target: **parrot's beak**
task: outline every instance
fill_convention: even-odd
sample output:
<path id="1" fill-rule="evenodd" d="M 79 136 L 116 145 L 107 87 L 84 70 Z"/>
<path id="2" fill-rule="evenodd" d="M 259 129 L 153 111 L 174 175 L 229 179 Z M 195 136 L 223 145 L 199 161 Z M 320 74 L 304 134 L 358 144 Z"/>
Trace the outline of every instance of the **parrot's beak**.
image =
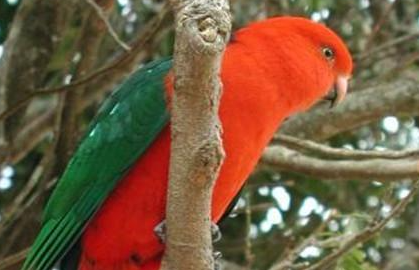
<path id="1" fill-rule="evenodd" d="M 328 100 L 331 102 L 331 108 L 337 106 L 345 97 L 347 92 L 348 86 L 349 76 L 339 75 L 339 77 L 338 75 L 334 84 L 333 90 L 323 99 Z"/>

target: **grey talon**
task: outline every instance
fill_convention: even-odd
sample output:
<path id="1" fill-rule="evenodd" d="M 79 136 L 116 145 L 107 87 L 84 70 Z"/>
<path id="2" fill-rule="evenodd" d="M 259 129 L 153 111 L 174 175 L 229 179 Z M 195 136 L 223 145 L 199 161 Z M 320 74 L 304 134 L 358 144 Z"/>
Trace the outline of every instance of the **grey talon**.
<path id="1" fill-rule="evenodd" d="M 215 251 L 213 252 L 214 264 L 214 270 L 221 270 L 221 265 L 220 260 L 222 257 L 222 253 L 219 251 Z"/>
<path id="2" fill-rule="evenodd" d="M 214 251 L 213 253 L 213 257 L 215 261 L 216 261 L 222 258 L 222 253 L 219 251 Z"/>
<path id="3" fill-rule="evenodd" d="M 166 239 L 166 227 L 164 219 L 163 221 L 158 224 L 154 229 L 154 232 L 159 239 L 161 243 L 165 243 Z"/>
<path id="4" fill-rule="evenodd" d="M 154 229 L 154 232 L 159 239 L 160 239 L 161 243 L 165 243 L 166 239 L 166 227 L 164 219 L 163 221 L 158 224 Z M 222 237 L 222 235 L 218 226 L 214 222 L 213 224 L 212 222 L 211 227 L 212 240 L 214 243 L 219 241 Z"/>
<path id="5" fill-rule="evenodd" d="M 220 230 L 218 225 L 214 223 L 211 223 L 211 227 L 212 241 L 214 243 L 220 241 L 222 237 L 222 234 Z"/>

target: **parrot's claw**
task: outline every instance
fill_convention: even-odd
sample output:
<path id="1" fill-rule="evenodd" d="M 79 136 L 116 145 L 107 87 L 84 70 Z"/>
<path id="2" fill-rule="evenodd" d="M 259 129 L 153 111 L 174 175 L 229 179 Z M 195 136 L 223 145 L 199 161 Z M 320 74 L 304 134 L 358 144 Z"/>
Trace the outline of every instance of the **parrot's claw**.
<path id="1" fill-rule="evenodd" d="M 161 243 L 165 243 L 166 239 L 166 224 L 164 219 L 163 221 L 158 224 L 154 229 L 154 232 L 159 239 Z"/>
<path id="2" fill-rule="evenodd" d="M 218 225 L 215 223 L 211 223 L 211 227 L 212 241 L 214 243 L 220 241 L 222 237 L 222 234 L 220 230 Z"/>
<path id="3" fill-rule="evenodd" d="M 157 235 L 161 242 L 161 243 L 165 243 L 166 237 L 166 225 L 164 220 L 158 224 L 154 229 L 154 233 Z M 220 230 L 217 224 L 213 223 L 211 223 L 211 227 L 212 241 L 214 243 L 219 241 L 222 237 L 221 231 Z"/>
<path id="4" fill-rule="evenodd" d="M 211 223 L 211 227 L 212 241 L 214 243 L 220 241 L 222 237 L 222 235 L 218 225 L 215 223 Z M 213 252 L 214 266 L 214 270 L 221 270 L 221 265 L 220 260 L 222 257 L 222 253 L 219 251 L 215 251 Z"/>
<path id="5" fill-rule="evenodd" d="M 221 265 L 220 260 L 222 257 L 222 253 L 219 251 L 215 251 L 213 252 L 214 266 L 214 270 L 221 270 Z"/>

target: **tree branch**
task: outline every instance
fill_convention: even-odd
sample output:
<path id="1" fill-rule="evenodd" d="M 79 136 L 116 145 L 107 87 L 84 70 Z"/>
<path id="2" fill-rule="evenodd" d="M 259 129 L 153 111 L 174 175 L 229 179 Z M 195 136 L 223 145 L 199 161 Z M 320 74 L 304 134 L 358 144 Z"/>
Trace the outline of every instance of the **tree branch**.
<path id="1" fill-rule="evenodd" d="M 175 25 L 176 33 L 174 59 L 175 89 L 171 106 L 172 116 L 171 124 L 172 140 L 166 215 L 167 236 L 166 249 L 161 269 L 202 270 L 213 270 L 214 264 L 212 253 L 210 212 L 213 186 L 224 158 L 224 151 L 222 147 L 220 122 L 218 116 L 218 108 L 222 90 L 219 75 L 223 51 L 229 38 L 231 23 L 228 2 L 224 0 L 204 1 L 205 0 L 188 1 L 172 0 L 171 4 L 175 13 Z"/>
<path id="2" fill-rule="evenodd" d="M 260 166 L 283 171 L 291 171 L 300 173 L 317 178 L 325 179 L 342 180 L 358 179 L 363 180 L 380 180 L 378 181 L 400 180 L 406 178 L 414 178 L 419 176 L 419 163 L 417 159 L 399 159 L 395 160 L 381 159 L 355 160 L 325 160 L 304 155 L 296 151 L 280 146 L 270 146 L 265 151 L 261 160 Z"/>
<path id="3" fill-rule="evenodd" d="M 355 160 L 380 158 L 383 159 L 391 159 L 414 158 L 419 158 L 419 150 L 381 150 L 383 151 L 375 150 L 351 150 L 343 148 L 335 148 L 308 140 L 305 140 L 290 136 L 281 134 L 277 134 L 274 138 L 273 143 L 278 143 L 291 149 L 296 150 L 300 152 L 312 153 L 320 156 L 325 159 L 351 159 Z"/>
<path id="4" fill-rule="evenodd" d="M 93 0 L 85 0 L 96 12 L 97 16 L 101 19 L 106 26 L 107 30 L 110 35 L 120 47 L 129 52 L 132 48 L 128 45 L 121 39 L 113 28 L 109 21 L 107 17 L 108 17 L 107 12 L 103 10 L 101 6 L 100 6 Z"/>

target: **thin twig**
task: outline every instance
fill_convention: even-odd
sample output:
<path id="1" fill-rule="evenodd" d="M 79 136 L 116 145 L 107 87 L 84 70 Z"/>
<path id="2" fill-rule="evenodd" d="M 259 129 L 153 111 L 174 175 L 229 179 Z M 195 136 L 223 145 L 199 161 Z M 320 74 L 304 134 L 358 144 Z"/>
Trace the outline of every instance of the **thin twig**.
<path id="1" fill-rule="evenodd" d="M 415 158 L 419 157 L 419 150 L 403 150 L 405 151 L 389 150 L 380 151 L 372 150 L 353 150 L 341 148 L 334 148 L 323 144 L 317 143 L 313 141 L 301 139 L 289 135 L 277 134 L 274 138 L 273 142 L 277 144 L 277 142 L 290 148 L 296 150 L 303 152 L 313 152 L 327 159 L 347 159 L 356 160 L 376 158 L 387 159 Z"/>
<path id="2" fill-rule="evenodd" d="M 337 216 L 337 211 L 333 210 L 327 219 L 319 225 L 309 237 L 304 240 L 294 248 L 287 250 L 273 266 L 269 270 L 288 270 L 292 267 L 294 270 L 303 268 L 309 266 L 308 262 L 303 262 L 297 265 L 294 263 L 298 258 L 303 250 L 307 247 L 314 244 L 318 244 L 316 238 L 320 233 L 324 232 L 327 226 L 331 220 Z"/>
<path id="3" fill-rule="evenodd" d="M 252 199 L 252 191 L 246 188 L 245 198 L 246 198 L 245 214 L 246 216 L 246 236 L 245 240 L 246 244 L 245 255 L 246 264 L 246 268 L 250 270 L 251 269 L 254 261 L 254 256 L 252 252 L 252 241 L 250 233 L 251 233 L 252 217 L 252 211 L 251 207 Z"/>
<path id="4" fill-rule="evenodd" d="M 388 216 L 379 221 L 375 220 L 370 223 L 365 229 L 348 240 L 342 244 L 340 248 L 335 250 L 315 264 L 311 266 L 304 269 L 305 270 L 317 270 L 326 269 L 334 263 L 345 253 L 349 251 L 354 247 L 360 243 L 364 243 L 372 238 L 381 231 L 390 220 L 394 218 L 401 213 L 402 213 L 411 200 L 416 194 L 418 190 L 419 186 L 419 180 L 416 180 L 413 184 L 412 189 L 409 194 L 409 195 L 402 199 L 393 209 Z"/>
<path id="5" fill-rule="evenodd" d="M 91 0 L 85 0 L 96 12 L 97 14 L 105 24 L 107 28 L 107 30 L 111 37 L 115 40 L 118 45 L 122 47 L 125 51 L 130 51 L 133 49 L 121 39 L 113 28 L 108 19 L 107 16 L 103 10 L 95 1 Z"/>

